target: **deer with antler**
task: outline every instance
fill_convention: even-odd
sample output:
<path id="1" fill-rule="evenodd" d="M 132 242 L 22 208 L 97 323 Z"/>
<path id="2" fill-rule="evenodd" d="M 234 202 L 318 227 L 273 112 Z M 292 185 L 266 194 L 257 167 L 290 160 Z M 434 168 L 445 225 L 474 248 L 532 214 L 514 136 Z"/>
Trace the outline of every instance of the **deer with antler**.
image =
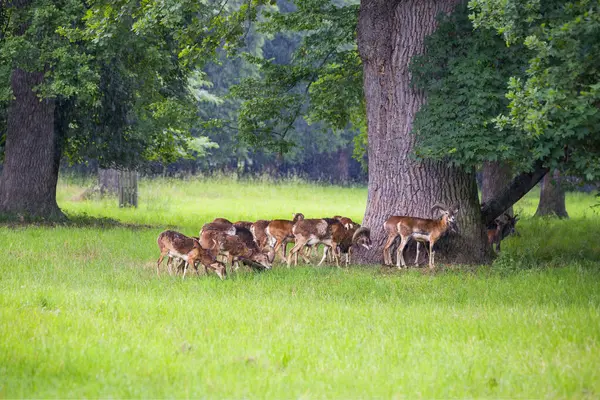
<path id="1" fill-rule="evenodd" d="M 439 239 L 448 231 L 458 232 L 456 217 L 459 209 L 459 205 L 454 205 L 450 208 L 442 203 L 437 203 L 430 209 L 433 213 L 437 208 L 442 214 L 440 219 L 435 220 L 404 216 L 393 216 L 387 219 L 384 225 L 384 229 L 389 234 L 383 250 L 384 264 L 389 265 L 393 265 L 391 255 L 391 247 L 398 235 L 401 239 L 397 251 L 397 255 L 396 266 L 400 269 L 406 265 L 403 255 L 404 248 L 412 238 L 417 241 L 417 256 L 415 260 L 415 265 L 418 259 L 419 249 L 420 242 L 429 242 L 429 268 L 434 269 L 434 259 L 435 253 L 433 249 L 435 243 Z"/>

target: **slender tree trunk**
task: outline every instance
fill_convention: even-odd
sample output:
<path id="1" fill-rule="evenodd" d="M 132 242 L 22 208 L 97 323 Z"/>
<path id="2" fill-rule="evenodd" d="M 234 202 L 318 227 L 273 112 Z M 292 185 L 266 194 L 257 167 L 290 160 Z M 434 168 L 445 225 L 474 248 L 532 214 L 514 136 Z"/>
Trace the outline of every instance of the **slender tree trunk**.
<path id="1" fill-rule="evenodd" d="M 346 147 L 339 149 L 336 155 L 338 159 L 337 166 L 337 177 L 333 176 L 333 181 L 344 184 L 348 182 L 350 177 L 349 168 L 349 160 L 350 156 Z"/>
<path id="2" fill-rule="evenodd" d="M 404 215 L 428 218 L 438 218 L 430 209 L 435 202 L 459 203 L 461 208 L 458 218 L 460 235 L 449 236 L 450 240 L 440 241 L 440 251 L 436 253 L 436 262 L 484 263 L 489 261 L 490 253 L 482 223 L 474 172 L 448 167 L 445 163 L 428 161 L 420 162 L 413 159 L 412 155 L 415 139 L 411 132 L 414 116 L 425 100 L 423 93 L 415 90 L 410 86 L 409 62 L 413 56 L 423 51 L 425 37 L 435 30 L 437 13 L 451 11 L 460 0 L 362 0 L 359 13 L 358 32 L 358 45 L 364 68 L 364 87 L 367 107 L 369 175 L 368 196 L 367 206 L 363 224 L 371 228 L 374 251 L 358 253 L 358 259 L 364 263 L 382 262 L 382 248 L 385 238 L 383 223 L 390 215 Z"/>
<path id="3" fill-rule="evenodd" d="M 548 172 L 544 177 L 541 184 L 540 201 L 535 216 L 555 216 L 561 218 L 569 218 L 566 208 L 565 196 L 565 192 L 561 184 L 561 178 L 560 173 L 556 168 L 552 173 Z"/>
<path id="4" fill-rule="evenodd" d="M 483 163 L 482 174 L 481 203 L 485 203 L 497 196 L 502 190 L 506 186 L 512 181 L 512 173 L 510 165 L 504 162 L 493 161 Z M 513 213 L 512 207 L 511 207 L 506 210 L 512 217 Z"/>
<path id="5" fill-rule="evenodd" d="M 11 75 L 11 87 L 15 97 L 8 110 L 4 168 L 0 177 L 0 212 L 53 219 L 63 219 L 64 215 L 60 210 L 56 201 L 56 189 L 60 159 L 60 144 L 54 128 L 55 116 L 55 99 L 40 99 L 32 89 L 43 82 L 44 76 L 43 72 L 28 72 L 16 68 Z"/>

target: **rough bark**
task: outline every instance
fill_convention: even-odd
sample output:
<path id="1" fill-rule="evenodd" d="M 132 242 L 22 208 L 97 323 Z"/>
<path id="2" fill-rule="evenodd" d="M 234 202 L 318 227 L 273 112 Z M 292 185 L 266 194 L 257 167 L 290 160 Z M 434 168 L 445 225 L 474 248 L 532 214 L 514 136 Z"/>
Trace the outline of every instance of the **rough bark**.
<path id="1" fill-rule="evenodd" d="M 428 161 L 422 162 L 416 161 L 412 156 L 415 139 L 411 132 L 414 115 L 425 101 L 424 94 L 411 88 L 408 67 L 410 59 L 423 51 L 424 38 L 435 30 L 436 16 L 441 12 L 450 12 L 460 0 L 411 0 L 403 1 L 381 0 L 362 0 L 359 13 L 358 32 L 358 45 L 364 68 L 364 87 L 367 109 L 368 135 L 369 181 L 367 206 L 363 224 L 370 227 L 374 246 L 372 252 L 361 251 L 358 255 L 358 261 L 365 263 L 377 263 L 382 261 L 382 248 L 385 238 L 383 223 L 390 215 L 404 215 L 428 218 L 438 217 L 429 210 L 435 202 L 459 203 L 461 207 L 458 219 L 460 235 L 441 241 L 436 256 L 436 262 L 484 263 L 489 261 L 490 253 L 481 222 L 480 208 L 474 172 L 448 167 L 445 163 Z"/>
<path id="2" fill-rule="evenodd" d="M 482 174 L 481 200 L 482 204 L 488 202 L 500 193 L 504 187 L 510 183 L 512 179 L 512 173 L 510 165 L 504 162 L 492 161 L 483 163 Z M 512 217 L 513 213 L 512 206 L 506 210 Z"/>
<path id="3" fill-rule="evenodd" d="M 542 161 L 537 161 L 532 172 L 523 173 L 517 176 L 493 198 L 483 204 L 481 208 L 482 220 L 485 226 L 490 224 L 507 209 L 513 205 L 533 188 L 544 176 L 548 172 L 548 168 L 544 167 Z"/>
<path id="4" fill-rule="evenodd" d="M 566 208 L 565 195 L 565 191 L 561 184 L 561 178 L 559 170 L 554 170 L 552 174 L 550 172 L 545 175 L 541 183 L 540 200 L 535 216 L 555 216 L 561 218 L 569 218 Z"/>
<path id="5" fill-rule="evenodd" d="M 41 72 L 28 72 L 16 68 L 11 75 L 11 82 L 14 98 L 8 109 L 4 167 L 0 176 L 0 212 L 52 219 L 65 219 L 56 202 L 56 189 L 60 159 L 60 144 L 55 129 L 55 99 L 40 99 L 33 89 L 43 81 L 45 75 Z"/>

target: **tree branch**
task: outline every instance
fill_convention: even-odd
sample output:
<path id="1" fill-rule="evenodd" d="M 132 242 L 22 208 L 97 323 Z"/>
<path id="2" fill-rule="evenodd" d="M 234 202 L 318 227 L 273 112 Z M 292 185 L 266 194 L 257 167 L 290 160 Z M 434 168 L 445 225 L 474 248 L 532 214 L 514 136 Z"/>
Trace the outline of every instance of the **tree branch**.
<path id="1" fill-rule="evenodd" d="M 482 204 L 481 209 L 482 218 L 483 222 L 486 226 L 490 224 L 507 209 L 513 205 L 534 187 L 544 176 L 550 170 L 543 166 L 542 162 L 538 161 L 534 166 L 534 171 L 521 174 L 517 176 L 493 198 L 487 202 Z"/>

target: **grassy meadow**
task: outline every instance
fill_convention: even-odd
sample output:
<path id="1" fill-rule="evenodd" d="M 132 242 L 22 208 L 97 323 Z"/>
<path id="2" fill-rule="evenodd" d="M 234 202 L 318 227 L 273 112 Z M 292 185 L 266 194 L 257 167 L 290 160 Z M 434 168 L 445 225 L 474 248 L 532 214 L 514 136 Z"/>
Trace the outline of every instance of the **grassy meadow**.
<path id="1" fill-rule="evenodd" d="M 600 398 L 600 215 L 593 194 L 567 194 L 568 220 L 531 218 L 537 205 L 537 193 L 531 193 L 514 207 L 523 217 L 518 226 L 521 236 L 503 241 L 503 254 L 491 266 L 446 269 L 432 276 L 415 269 L 401 272 L 381 266 L 353 266 L 346 270 L 327 267 L 278 268 L 259 274 L 241 270 L 222 282 L 215 274 L 182 280 L 165 274 L 156 277 L 157 235 L 168 226 L 193 236 L 205 222 L 219 216 L 231 219 L 287 218 L 300 211 L 310 218 L 338 214 L 361 220 L 366 201 L 366 187 L 344 188 L 291 181 L 276 183 L 266 180 L 240 181 L 230 178 L 141 180 L 139 209 L 118 209 L 115 199 L 81 200 L 79 195 L 90 182 L 63 178 L 59 185 L 59 204 L 74 223 L 58 227 L 0 224 L 0 398 L 107 398 L 122 397 L 305 398 Z"/>

